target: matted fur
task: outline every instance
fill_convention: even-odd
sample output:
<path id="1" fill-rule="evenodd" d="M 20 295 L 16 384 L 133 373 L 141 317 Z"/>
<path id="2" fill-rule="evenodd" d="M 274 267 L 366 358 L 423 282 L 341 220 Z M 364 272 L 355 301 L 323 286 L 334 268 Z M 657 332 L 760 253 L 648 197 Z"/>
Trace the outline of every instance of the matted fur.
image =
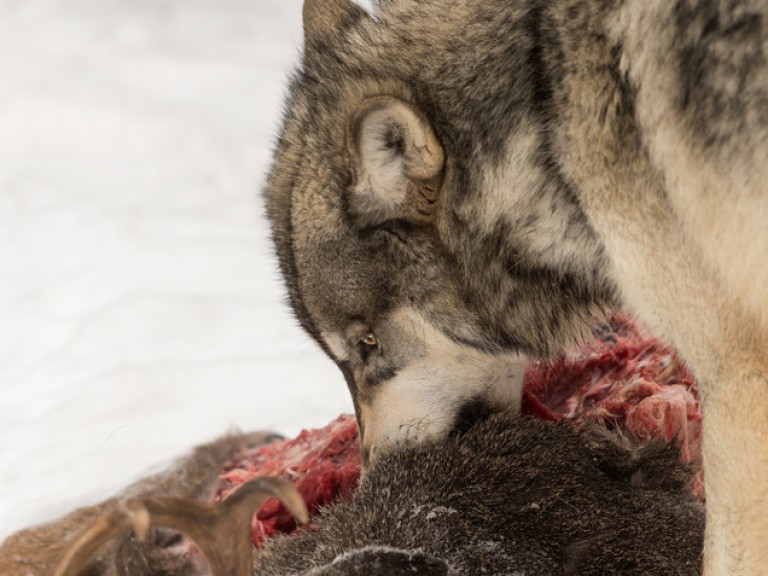
<path id="1" fill-rule="evenodd" d="M 506 366 L 511 353 L 524 358 L 552 355 L 579 336 L 592 312 L 607 305 L 623 305 L 680 350 L 700 381 L 704 414 L 704 455 L 707 478 L 708 517 L 705 571 L 709 575 L 761 574 L 768 570 L 768 270 L 768 6 L 762 0 L 517 0 L 381 0 L 373 18 L 349 2 L 335 0 L 318 25 L 307 19 L 304 57 L 292 80 L 285 119 L 265 193 L 280 262 L 298 318 L 345 372 L 365 437 L 375 435 L 368 414 L 387 409 L 388 430 L 376 442 L 394 442 L 414 425 L 413 410 L 401 410 L 382 390 L 415 361 L 422 367 L 413 386 L 439 390 L 442 380 L 423 375 L 442 365 L 454 345 L 483 353 Z M 405 172 L 371 182 L 399 181 L 398 195 L 388 200 L 380 187 L 366 197 L 383 199 L 391 217 L 381 222 L 382 206 L 369 206 L 370 219 L 349 208 L 360 169 L 375 169 L 349 140 L 349 126 L 367 99 L 392 98 L 431 124 L 445 160 L 439 178 L 428 184 Z M 407 115 L 393 115 L 391 130 L 367 135 L 366 150 L 378 149 L 383 156 L 415 154 Z M 422 321 L 453 343 L 434 353 L 413 353 L 397 328 Z M 448 422 L 457 409 L 456 400 L 438 392 L 418 419 Z M 431 208 L 424 218 L 415 218 L 412 207 L 428 197 Z M 360 344 L 370 333 L 378 337 L 374 349 Z M 324 0 L 307 0 L 311 15 Z M 445 433 L 451 426 L 433 427 L 432 434 Z M 403 197 L 402 178 L 411 183 Z M 520 383 L 497 381 L 496 388 Z M 467 401 L 484 402 L 482 393 Z"/>
<path id="2" fill-rule="evenodd" d="M 264 549 L 252 549 L 252 576 L 440 576 L 525 574 L 529 576 L 622 574 L 626 575 L 693 576 L 700 573 L 704 510 L 690 495 L 691 470 L 680 463 L 677 446 L 660 441 L 643 448 L 625 446 L 617 436 L 603 431 L 576 432 L 568 425 L 516 418 L 513 413 L 495 415 L 450 438 L 388 449 L 372 463 L 352 499 L 335 503 L 314 519 L 316 529 L 272 539 Z M 212 576 L 208 565 L 198 549 L 174 530 L 155 527 L 143 543 L 129 531 L 104 545 L 79 571 L 80 576 Z M 83 508 L 55 522 L 19 532 L 0 545 L 0 572 L 4 576 L 50 576 L 63 552 L 98 518 L 119 506 L 118 498 Z M 172 495 L 192 501 L 211 500 L 223 464 L 243 448 L 270 440 L 267 434 L 257 433 L 245 436 L 231 435 L 197 448 L 170 469 L 135 484 L 127 493 L 136 498 Z M 202 519 L 219 556 L 235 555 L 231 533 Z"/>

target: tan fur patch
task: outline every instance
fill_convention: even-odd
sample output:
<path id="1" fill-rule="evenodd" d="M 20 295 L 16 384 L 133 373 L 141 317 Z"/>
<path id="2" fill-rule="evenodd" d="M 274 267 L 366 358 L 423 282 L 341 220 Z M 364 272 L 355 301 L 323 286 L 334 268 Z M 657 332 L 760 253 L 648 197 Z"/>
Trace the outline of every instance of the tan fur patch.
<path id="1" fill-rule="evenodd" d="M 463 405 L 473 399 L 480 399 L 493 408 L 519 409 L 524 371 L 528 360 L 515 353 L 493 355 L 455 343 L 433 327 L 416 312 L 403 310 L 397 313 L 400 325 L 406 326 L 425 343 L 424 353 L 418 360 L 399 371 L 395 377 L 381 384 L 368 402 L 361 402 L 361 414 L 365 429 L 362 449 L 373 454 L 378 449 L 403 441 L 422 441 L 449 433 Z"/>

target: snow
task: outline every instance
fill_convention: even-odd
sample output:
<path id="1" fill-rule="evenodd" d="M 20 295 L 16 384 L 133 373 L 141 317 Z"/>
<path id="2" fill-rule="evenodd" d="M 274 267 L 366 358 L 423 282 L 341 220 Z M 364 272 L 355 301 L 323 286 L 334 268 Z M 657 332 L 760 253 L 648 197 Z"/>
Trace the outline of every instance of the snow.
<path id="1" fill-rule="evenodd" d="M 234 428 L 275 430 L 292 436 L 304 427 L 320 426 L 352 408 L 341 374 L 298 327 L 286 305 L 258 195 L 278 125 L 285 78 L 301 50 L 301 0 L 2 0 L 0 10 L 0 368 L 0 540 L 17 529 L 59 516 L 76 506 L 97 502 L 193 446 Z"/>

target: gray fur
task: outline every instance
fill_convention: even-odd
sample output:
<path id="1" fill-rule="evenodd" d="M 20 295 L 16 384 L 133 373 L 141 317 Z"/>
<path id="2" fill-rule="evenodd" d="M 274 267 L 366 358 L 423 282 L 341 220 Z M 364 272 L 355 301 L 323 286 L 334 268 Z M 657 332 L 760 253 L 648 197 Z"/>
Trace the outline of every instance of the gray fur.
<path id="1" fill-rule="evenodd" d="M 510 347 L 541 356 L 557 350 L 572 339 L 593 306 L 611 301 L 611 291 L 601 271 L 601 252 L 575 198 L 552 160 L 544 133 L 531 155 L 530 165 L 521 168 L 535 172 L 536 189 L 516 190 L 520 212 L 486 232 L 476 222 L 474 203 L 490 165 L 502 162 L 507 137 L 525 123 L 538 127 L 553 112 L 537 109 L 552 103 L 537 103 L 542 91 L 536 75 L 524 73 L 531 61 L 540 66 L 536 37 L 537 14 L 523 7 L 500 11 L 491 3 L 459 3 L 446 13 L 441 3 L 385 3 L 376 26 L 369 21 L 306 51 L 303 65 L 294 79 L 284 129 L 276 149 L 275 164 L 267 186 L 268 209 L 283 270 L 298 317 L 311 333 L 346 325 L 352 317 L 372 321 L 407 299 L 426 312 L 434 323 L 456 337 L 486 348 Z M 356 230 L 342 226 L 330 231 L 318 217 L 338 225 L 350 218 L 344 192 L 352 182 L 344 135 L 350 110 L 361 96 L 384 93 L 414 101 L 431 121 L 449 156 L 438 230 L 395 220 L 378 229 Z M 548 244 L 570 243 L 579 259 L 559 259 L 548 254 L 529 253 L 527 237 L 538 234 L 539 223 L 554 214 L 567 225 Z M 298 212 L 293 194 L 312 197 L 318 214 Z M 346 85 L 322 81 L 323 77 L 343 78 Z M 490 52 L 480 61 L 463 55 Z M 441 22 L 435 31 L 426 26 L 433 21 Z M 485 36 L 488 48 L 477 44 Z M 391 269 L 403 270 L 393 278 Z"/>
<path id="2" fill-rule="evenodd" d="M 307 29 L 303 59 L 292 80 L 283 126 L 265 193 L 279 259 L 297 317 L 345 373 L 363 431 L 365 454 L 410 432 L 414 422 L 447 421 L 467 403 L 488 398 L 489 409 L 497 409 L 500 388 L 520 390 L 515 378 L 481 389 L 441 388 L 442 376 L 428 377 L 469 348 L 489 355 L 520 354 L 522 359 L 555 355 L 581 335 L 587 318 L 607 306 L 624 305 L 679 350 L 699 379 L 705 416 L 703 433 L 708 497 L 707 572 L 711 575 L 761 574 L 768 562 L 768 313 L 768 8 L 763 0 L 566 0 L 498 1 L 381 0 L 374 18 L 349 8 L 331 25 Z M 350 192 L 357 185 L 355 168 L 360 159 L 348 145 L 348 124 L 367 100 L 394 97 L 429 121 L 445 156 L 433 213 L 421 221 L 406 210 L 384 222 L 350 212 Z M 417 356 L 384 379 L 368 382 L 368 363 L 357 357 L 350 325 L 365 333 L 398 332 L 392 317 L 406 313 L 450 339 L 437 353 Z M 381 339 L 374 359 L 402 356 L 399 338 Z M 423 400 L 398 421 L 398 413 L 415 405 L 413 394 L 397 395 L 418 388 L 431 391 L 433 402 Z M 437 424 L 418 439 L 446 433 L 448 426 Z M 371 215 L 381 216 L 381 206 L 368 206 Z"/>

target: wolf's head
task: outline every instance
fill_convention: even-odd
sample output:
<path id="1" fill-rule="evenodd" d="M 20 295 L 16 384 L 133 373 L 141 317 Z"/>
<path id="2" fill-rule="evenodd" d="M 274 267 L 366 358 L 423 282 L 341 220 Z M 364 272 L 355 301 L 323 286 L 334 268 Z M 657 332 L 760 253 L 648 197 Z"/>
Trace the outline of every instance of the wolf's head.
<path id="1" fill-rule="evenodd" d="M 505 14 L 466 0 L 445 9 L 442 2 L 384 2 L 376 19 L 348 0 L 307 0 L 304 9 L 305 48 L 301 67 L 293 79 L 284 122 L 266 189 L 267 206 L 281 267 L 298 320 L 343 371 L 354 400 L 366 455 L 379 446 L 401 439 L 420 439 L 451 431 L 496 408 L 519 405 L 522 374 L 528 357 L 548 355 L 570 339 L 601 294 L 597 271 L 602 255 L 573 197 L 551 161 L 545 145 L 543 107 L 531 66 L 530 14 L 525 7 L 507 8 Z"/>

